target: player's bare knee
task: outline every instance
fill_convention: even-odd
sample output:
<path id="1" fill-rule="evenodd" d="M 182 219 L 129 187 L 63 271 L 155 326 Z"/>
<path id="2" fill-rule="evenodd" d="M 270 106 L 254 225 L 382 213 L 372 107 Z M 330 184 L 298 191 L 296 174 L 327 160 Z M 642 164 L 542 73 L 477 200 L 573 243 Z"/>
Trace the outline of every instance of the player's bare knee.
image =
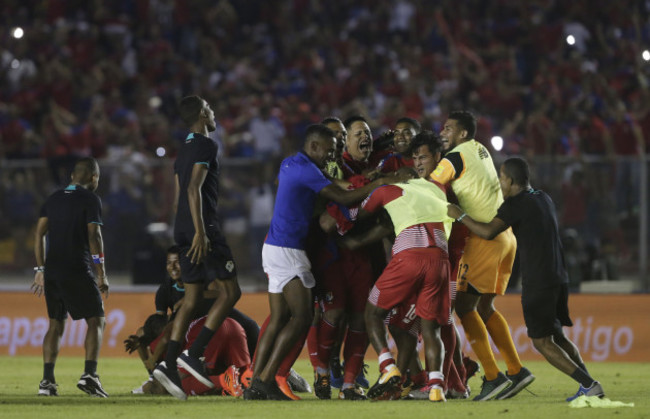
<path id="1" fill-rule="evenodd" d="M 324 320 L 328 322 L 329 324 L 334 325 L 338 325 L 344 313 L 343 309 L 333 309 L 324 312 L 323 315 Z"/>
<path id="2" fill-rule="evenodd" d="M 564 346 L 568 344 L 571 344 L 562 331 L 561 330 L 556 332 L 552 335 L 553 340 L 557 345 Z"/>
<path id="3" fill-rule="evenodd" d="M 293 319 L 297 320 L 296 321 L 296 325 L 301 331 L 306 330 L 310 327 L 311 323 L 311 317 L 308 310 L 307 315 L 308 316 L 302 317 L 294 317 Z"/>
<path id="4" fill-rule="evenodd" d="M 536 350 L 543 354 L 547 352 L 552 344 L 553 346 L 554 344 L 551 336 L 545 336 L 547 337 L 537 338 L 531 338 L 534 346 Z"/>
<path id="5" fill-rule="evenodd" d="M 353 330 L 358 331 L 364 331 L 365 329 L 365 318 L 363 313 L 353 313 L 350 317 L 348 323 L 348 327 Z"/>
<path id="6" fill-rule="evenodd" d="M 476 308 L 480 316 L 484 322 L 487 322 L 492 315 L 496 311 L 493 304 L 495 296 L 494 294 L 483 294 L 479 299 Z"/>
<path id="7" fill-rule="evenodd" d="M 94 328 L 96 328 L 102 331 L 104 330 L 105 326 L 105 317 L 93 317 L 86 319 L 86 321 L 89 329 Z"/>
<path id="8" fill-rule="evenodd" d="M 388 311 L 374 305 L 367 302 L 364 314 L 365 322 L 368 327 L 368 322 L 374 320 L 379 319 L 383 320 L 387 314 Z"/>
<path id="9" fill-rule="evenodd" d="M 221 287 L 221 291 L 223 294 L 227 302 L 233 306 L 238 302 L 242 294 L 241 289 L 237 280 L 229 280 L 227 281 L 222 281 Z"/>

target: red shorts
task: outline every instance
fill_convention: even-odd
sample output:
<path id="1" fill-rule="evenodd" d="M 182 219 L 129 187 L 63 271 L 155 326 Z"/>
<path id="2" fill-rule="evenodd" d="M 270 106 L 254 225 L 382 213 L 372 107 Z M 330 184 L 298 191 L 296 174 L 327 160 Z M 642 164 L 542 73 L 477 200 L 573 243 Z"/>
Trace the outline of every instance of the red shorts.
<path id="1" fill-rule="evenodd" d="M 247 366 L 251 361 L 248 349 L 245 331 L 240 324 L 231 318 L 226 318 L 222 324 L 210 340 L 204 352 L 206 369 L 212 374 L 219 374 L 226 370 L 230 365 L 234 365 L 239 368 Z M 201 317 L 193 322 L 189 328 L 186 337 L 187 342 L 185 348 L 187 350 L 198 336 L 205 322 L 206 317 Z"/>
<path id="2" fill-rule="evenodd" d="M 188 395 L 220 394 L 221 394 L 220 384 L 218 381 L 218 376 L 210 376 L 210 379 L 214 382 L 215 380 L 215 388 L 210 388 L 206 386 L 199 381 L 193 376 L 183 370 L 183 375 L 187 374 L 188 375 L 181 379 L 181 384 L 184 392 Z"/>
<path id="3" fill-rule="evenodd" d="M 415 313 L 415 309 L 417 300 L 417 295 L 411 295 L 409 299 L 392 308 L 392 309 L 387 318 L 387 324 L 401 329 L 416 337 L 420 334 L 420 323 L 419 319 Z"/>
<path id="4" fill-rule="evenodd" d="M 368 301 L 378 307 L 388 310 L 403 303 L 416 296 L 415 314 L 423 319 L 431 321 L 435 320 L 441 325 L 447 324 L 450 316 L 449 269 L 449 261 L 445 252 L 438 248 L 417 248 L 402 251 L 395 255 L 377 281 L 370 294 Z"/>
<path id="5" fill-rule="evenodd" d="M 323 274 L 323 282 L 320 289 L 320 298 L 323 311 L 342 308 L 348 312 L 363 313 L 365 309 L 366 301 L 374 280 L 372 265 L 366 250 L 354 251 L 340 249 L 339 259 L 324 269 Z"/>

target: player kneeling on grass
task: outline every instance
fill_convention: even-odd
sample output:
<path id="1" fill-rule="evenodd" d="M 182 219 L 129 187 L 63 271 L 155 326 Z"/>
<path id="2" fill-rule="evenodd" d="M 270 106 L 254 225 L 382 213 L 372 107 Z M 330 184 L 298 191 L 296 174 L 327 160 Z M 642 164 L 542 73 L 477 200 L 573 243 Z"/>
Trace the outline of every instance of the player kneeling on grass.
<path id="1" fill-rule="evenodd" d="M 522 281 L 522 299 L 523 313 L 529 336 L 532 340 L 535 347 L 552 365 L 572 378 L 580 384 L 578 392 L 566 400 L 570 401 L 582 395 L 604 397 L 604 392 L 600 384 L 589 375 L 577 347 L 563 333 L 562 326 L 572 326 L 568 308 L 568 276 L 566 271 L 564 253 L 558 229 L 555 207 L 550 197 L 542 191 L 533 189 L 529 182 L 529 167 L 525 160 L 518 158 L 510 158 L 504 162 L 500 169 L 499 183 L 505 200 L 501 205 L 495 217 L 488 223 L 476 222 L 458 207 L 450 204 L 448 208 L 448 215 L 465 224 L 472 232 L 481 237 L 490 240 L 511 226 L 517 241 L 521 259 Z"/>
<path id="2" fill-rule="evenodd" d="M 223 394 L 238 397 L 244 393 L 240 380 L 240 374 L 250 362 L 250 356 L 248 351 L 244 329 L 234 320 L 230 318 L 226 318 L 209 342 L 204 353 L 205 357 L 205 369 L 215 388 L 209 388 L 181 368 L 179 370 L 183 391 L 187 395 Z M 150 357 L 142 360 L 148 372 L 152 370 L 158 362 L 162 361 L 171 331 L 170 325 L 164 315 L 154 314 L 149 317 L 143 327 L 144 334 L 140 338 L 134 335 L 125 341 L 125 348 L 130 353 L 144 346 Z M 133 393 L 156 394 L 168 394 L 165 389 L 155 378 L 151 377 L 140 389 L 136 389 Z M 193 321 L 189 328 L 184 346 L 189 347 L 196 339 L 206 320 L 205 316 Z"/>

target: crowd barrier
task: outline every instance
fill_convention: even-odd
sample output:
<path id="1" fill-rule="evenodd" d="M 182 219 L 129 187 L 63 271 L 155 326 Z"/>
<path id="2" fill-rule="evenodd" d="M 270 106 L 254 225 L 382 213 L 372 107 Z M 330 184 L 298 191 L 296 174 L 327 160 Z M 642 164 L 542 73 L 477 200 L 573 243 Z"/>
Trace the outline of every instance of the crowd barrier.
<path id="1" fill-rule="evenodd" d="M 579 294 L 570 296 L 570 308 L 574 326 L 565 330 L 567 335 L 579 348 L 585 361 L 609 361 L 650 362 L 650 350 L 650 295 L 590 295 Z M 1 292 L 0 300 L 0 356 L 40 355 L 42 341 L 48 327 L 48 321 L 44 298 L 39 298 L 27 292 Z M 124 350 L 123 341 L 143 323 L 147 316 L 155 311 L 153 293 L 113 293 L 105 302 L 106 326 L 101 356 L 128 356 Z M 535 350 L 526 334 L 519 295 L 513 295 L 497 298 L 496 304 L 511 326 L 513 339 L 523 360 L 543 359 Z M 86 326 L 84 321 L 74 321 L 68 319 L 62 341 L 61 355 L 82 356 Z M 267 294 L 243 294 L 237 308 L 261 324 L 269 313 Z M 471 349 L 464 338 L 462 329 L 459 325 L 465 351 L 471 354 Z M 374 357 L 374 352 L 370 348 L 368 354 Z M 302 356 L 307 356 L 304 350 Z"/>

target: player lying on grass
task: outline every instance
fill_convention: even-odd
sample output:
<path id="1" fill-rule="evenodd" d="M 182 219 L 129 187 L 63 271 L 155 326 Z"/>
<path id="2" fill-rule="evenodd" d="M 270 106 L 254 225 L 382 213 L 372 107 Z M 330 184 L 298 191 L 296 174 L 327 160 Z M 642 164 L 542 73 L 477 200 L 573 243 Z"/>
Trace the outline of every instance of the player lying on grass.
<path id="1" fill-rule="evenodd" d="M 184 285 L 181 276 L 179 257 L 180 248 L 172 245 L 167 251 L 166 268 L 168 277 L 163 280 L 156 293 L 155 300 L 156 314 L 165 315 L 171 322 L 184 301 L 185 293 Z M 260 331 L 259 327 L 255 321 L 234 307 L 227 316 L 238 322 L 245 331 L 249 354 L 255 349 Z M 193 320 L 207 315 L 218 295 L 217 284 L 212 280 L 203 292 L 203 298 L 193 316 Z M 150 358 L 146 351 L 146 347 L 142 346 L 137 349 L 140 357 L 147 367 L 151 376 L 156 363 L 145 362 Z M 144 334 L 142 326 L 128 339 L 137 339 Z M 161 346 L 160 353 L 153 354 L 155 361 L 165 354 Z"/>
<path id="2" fill-rule="evenodd" d="M 205 351 L 205 367 L 214 388 L 207 387 L 181 368 L 180 373 L 182 388 L 186 395 L 221 394 L 227 394 L 237 397 L 242 396 L 243 390 L 239 377 L 241 372 L 250 364 L 250 357 L 247 346 L 245 331 L 234 319 L 226 318 L 209 342 Z M 142 361 L 148 371 L 153 370 L 157 364 L 163 360 L 171 331 L 171 324 L 167 322 L 166 315 L 154 314 L 149 317 L 143 326 L 143 337 L 131 336 L 125 343 L 125 349 L 130 353 L 144 347 L 148 357 Z M 192 322 L 188 330 L 184 344 L 185 349 L 193 343 L 204 324 L 206 317 L 204 316 Z M 167 394 L 166 390 L 153 377 L 142 386 L 141 392 L 147 394 Z"/>

